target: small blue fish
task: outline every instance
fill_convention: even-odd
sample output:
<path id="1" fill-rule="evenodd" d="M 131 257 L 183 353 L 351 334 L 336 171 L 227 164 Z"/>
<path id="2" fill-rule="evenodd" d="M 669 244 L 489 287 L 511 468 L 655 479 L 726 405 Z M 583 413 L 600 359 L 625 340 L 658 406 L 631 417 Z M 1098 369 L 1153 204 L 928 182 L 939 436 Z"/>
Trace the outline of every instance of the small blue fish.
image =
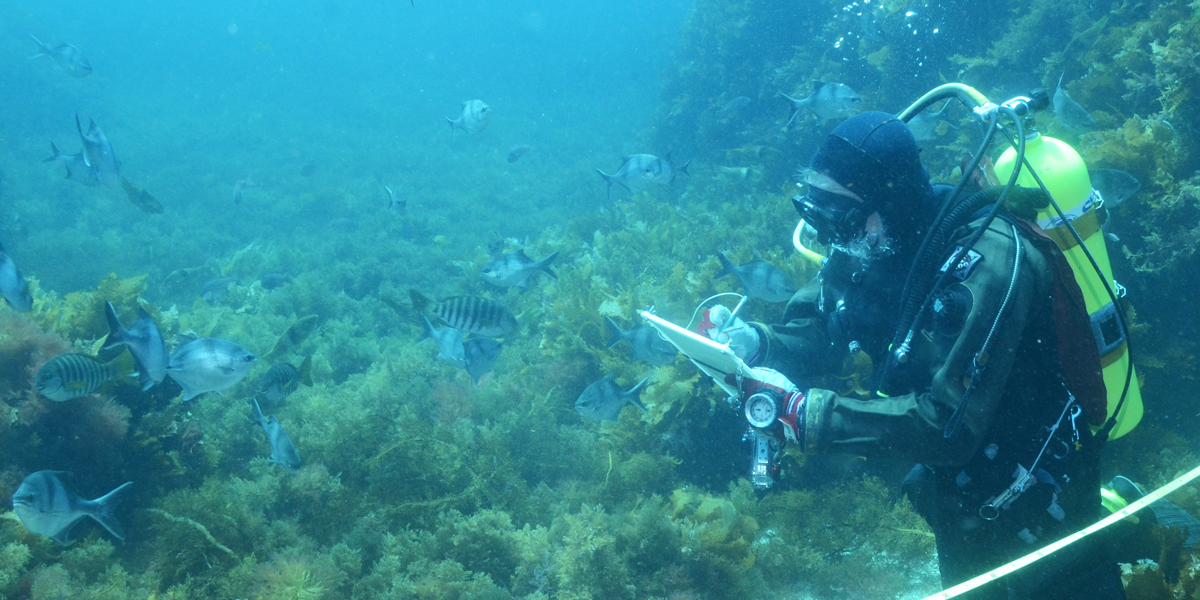
<path id="1" fill-rule="evenodd" d="M 722 108 L 717 111 L 717 116 L 727 116 L 739 112 L 745 107 L 751 103 L 752 99 L 746 96 L 737 96 L 726 103 Z"/>
<path id="2" fill-rule="evenodd" d="M 301 462 L 296 449 L 278 421 L 274 416 L 264 417 L 257 400 L 252 400 L 255 410 L 256 420 L 267 435 L 272 450 L 270 461 L 280 465 L 290 472 L 295 472 L 299 470 Z"/>
<path id="3" fill-rule="evenodd" d="M 615 381 L 614 376 L 610 374 L 600 380 L 589 385 L 578 398 L 574 408 L 583 417 L 595 422 L 610 421 L 618 421 L 618 416 L 626 404 L 633 404 L 643 411 L 647 410 L 638 397 L 648 378 L 644 379 L 629 391 L 623 391 Z"/>
<path id="4" fill-rule="evenodd" d="M 1089 169 L 1088 172 L 1092 187 L 1100 193 L 1104 206 L 1111 210 L 1120 206 L 1140 190 L 1141 184 L 1136 178 L 1124 171 L 1116 169 Z"/>
<path id="5" fill-rule="evenodd" d="M 234 342 L 215 338 L 205 338 L 193 339 L 180 336 L 186 340 L 173 354 L 168 365 L 167 372 L 183 389 L 183 401 L 187 401 L 203 393 L 228 389 L 243 379 L 254 365 L 256 361 L 256 357 Z"/>
<path id="6" fill-rule="evenodd" d="M 473 337 L 463 342 L 464 360 L 465 368 L 472 378 L 475 385 L 478 386 L 480 380 L 483 376 L 492 371 L 493 367 L 501 352 L 503 345 L 500 341 L 485 337 Z"/>
<path id="7" fill-rule="evenodd" d="M 83 150 L 73 155 L 69 155 L 60 151 L 55 144 L 51 141 L 52 155 L 43 162 L 61 162 L 66 168 L 65 179 L 76 181 L 86 186 L 91 187 L 99 186 L 101 182 L 95 172 L 85 159 Z"/>
<path id="8" fill-rule="evenodd" d="M 123 530 L 113 513 L 117 497 L 134 483 L 129 481 L 96 500 L 86 500 L 65 486 L 62 480 L 69 473 L 43 470 L 35 472 L 26 477 L 12 497 L 13 510 L 26 529 L 33 533 L 46 536 L 64 545 L 72 543 L 70 534 L 76 524 L 86 517 L 91 517 L 118 539 L 124 539 Z"/>
<path id="9" fill-rule="evenodd" d="M 127 347 L 137 363 L 140 382 L 144 392 L 164 380 L 170 356 L 160 330 L 154 320 L 142 307 L 138 307 L 139 318 L 127 329 L 122 326 L 111 303 L 106 301 L 106 317 L 110 331 L 103 348 L 108 349 L 119 346 Z"/>
<path id="10" fill-rule="evenodd" d="M 200 293 L 201 297 L 211 306 L 219 305 L 225 301 L 225 294 L 230 286 L 238 283 L 236 279 L 232 277 L 220 277 L 206 281 L 202 286 Z"/>
<path id="11" fill-rule="evenodd" d="M 458 119 L 445 118 L 454 132 L 460 129 L 472 135 L 482 132 L 488 125 L 492 116 L 492 109 L 485 103 L 477 99 L 463 102 L 462 110 Z"/>
<path id="12" fill-rule="evenodd" d="M 86 163 L 94 172 L 99 182 L 110 188 L 116 187 L 120 180 L 120 171 L 121 165 L 109 140 L 105 134 L 92 118 L 86 134 L 82 128 L 78 115 L 75 115 L 77 127 L 83 147 L 83 157 Z"/>
<path id="13" fill-rule="evenodd" d="M 2 245 L 0 245 L 0 296 L 15 310 L 19 312 L 31 312 L 33 300 L 30 293 L 28 284 L 13 260 L 5 251 Z"/>
<path id="14" fill-rule="evenodd" d="M 1064 73 L 1060 77 L 1056 91 L 1053 97 L 1054 112 L 1060 123 L 1070 130 L 1079 133 L 1090 131 L 1096 127 L 1096 122 L 1086 110 L 1069 96 L 1062 84 Z"/>
<path id="15" fill-rule="evenodd" d="M 932 112 L 927 110 L 914 115 L 907 123 L 908 127 L 912 132 L 917 141 L 930 141 L 934 140 L 938 137 L 937 130 L 940 123 L 944 121 L 952 128 L 956 129 L 957 127 L 946 119 L 945 114 L 953 100 L 948 100 L 938 112 Z"/>
<path id="16" fill-rule="evenodd" d="M 862 101 L 862 97 L 849 86 L 841 83 L 818 84 L 814 92 L 804 99 L 799 99 L 780 93 L 791 104 L 791 113 L 784 129 L 789 130 L 805 109 L 817 116 L 818 121 L 822 123 L 830 119 L 849 117 L 855 114 Z"/>
<path id="17" fill-rule="evenodd" d="M 494 285 L 505 288 L 515 286 L 528 287 L 529 277 L 540 271 L 546 273 L 552 278 L 558 279 L 550 266 L 560 253 L 556 251 L 541 261 L 533 261 L 521 250 L 514 252 L 503 253 L 498 259 L 492 261 L 485 266 L 481 273 L 483 279 Z"/>
<path id="18" fill-rule="evenodd" d="M 741 265 L 734 265 L 722 252 L 718 252 L 718 257 L 723 267 L 713 278 L 719 279 L 729 275 L 735 275 L 741 284 L 747 296 L 758 298 L 768 302 L 775 303 L 788 302 L 796 290 L 789 277 L 780 269 L 756 256 L 752 261 Z"/>
<path id="19" fill-rule="evenodd" d="M 245 189 L 257 185 L 249 178 L 239 180 L 235 183 L 232 194 L 232 197 L 234 204 L 240 204 L 243 200 Z"/>
<path id="20" fill-rule="evenodd" d="M 388 210 L 397 214 L 403 214 L 406 210 L 407 200 L 397 196 L 389 186 L 384 186 L 389 201 Z"/>
<path id="21" fill-rule="evenodd" d="M 507 162 L 511 164 L 516 162 L 533 148 L 528 145 L 518 145 L 511 148 L 507 156 Z"/>
<path id="22" fill-rule="evenodd" d="M 651 365 L 660 366 L 672 363 L 677 355 L 678 351 L 671 343 L 666 340 L 653 328 L 640 324 L 627 331 L 621 330 L 612 319 L 606 316 L 605 320 L 612 338 L 607 348 L 611 349 L 622 341 L 626 342 L 632 350 L 634 359 Z"/>
<path id="23" fill-rule="evenodd" d="M 86 77 L 92 73 L 92 65 L 79 49 L 72 45 L 64 43 L 51 47 L 43 43 L 30 33 L 31 37 L 38 47 L 38 52 L 29 59 L 33 59 L 42 56 L 48 56 L 53 59 L 60 70 L 73 77 L 80 78 Z"/>
<path id="24" fill-rule="evenodd" d="M 286 274 L 278 273 L 266 273 L 261 278 L 261 287 L 265 290 L 272 290 L 280 287 L 292 281 L 292 277 Z"/>
<path id="25" fill-rule="evenodd" d="M 433 339 L 439 351 L 437 358 L 459 368 L 465 368 L 465 352 L 462 332 L 452 327 L 446 327 L 439 329 L 435 329 L 427 317 L 422 317 L 425 327 L 424 337 L 417 343 L 421 343 L 428 339 Z"/>
<path id="26" fill-rule="evenodd" d="M 608 192 L 608 197 L 611 198 L 611 190 L 614 183 L 626 188 L 631 195 L 643 191 L 653 184 L 665 185 L 669 186 L 680 173 L 691 176 L 687 170 L 690 160 L 681 165 L 675 165 L 669 156 L 662 158 L 649 154 L 635 154 L 624 157 L 622 164 L 614 174 L 610 175 L 597 168 L 596 172 L 606 181 Z"/>

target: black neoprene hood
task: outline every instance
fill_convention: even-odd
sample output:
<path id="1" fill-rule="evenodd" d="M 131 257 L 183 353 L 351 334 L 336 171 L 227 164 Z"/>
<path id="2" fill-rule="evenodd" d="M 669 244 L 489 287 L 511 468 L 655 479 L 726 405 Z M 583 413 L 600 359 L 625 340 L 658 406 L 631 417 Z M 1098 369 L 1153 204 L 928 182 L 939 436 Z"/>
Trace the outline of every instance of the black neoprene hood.
<path id="1" fill-rule="evenodd" d="M 812 170 L 827 175 L 861 198 L 871 207 L 888 216 L 900 216 L 887 214 L 903 207 L 892 205 L 895 199 L 927 197 L 931 190 L 928 173 L 921 163 L 919 157 L 920 150 L 915 138 L 905 123 L 887 113 L 875 111 L 861 113 L 849 118 L 840 124 L 828 135 L 811 161 Z"/>

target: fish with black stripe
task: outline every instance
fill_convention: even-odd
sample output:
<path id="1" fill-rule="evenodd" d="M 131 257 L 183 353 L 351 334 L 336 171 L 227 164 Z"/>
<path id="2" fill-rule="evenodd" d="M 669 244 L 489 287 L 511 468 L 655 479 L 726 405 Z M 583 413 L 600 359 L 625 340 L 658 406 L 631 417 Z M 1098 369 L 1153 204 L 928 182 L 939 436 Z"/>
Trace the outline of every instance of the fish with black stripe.
<path id="1" fill-rule="evenodd" d="M 125 351 L 115 359 L 106 363 L 92 356 L 74 353 L 60 355 L 50 360 L 40 368 L 35 377 L 35 386 L 39 393 L 52 400 L 60 402 L 89 395 L 106 382 L 126 380 L 136 372 L 136 364 L 129 352 Z"/>
<path id="2" fill-rule="evenodd" d="M 448 325 L 465 333 L 491 337 L 503 337 L 516 331 L 518 324 L 512 313 L 505 307 L 493 301 L 481 297 L 471 296 L 456 296 L 438 302 L 432 306 L 432 313 Z M 422 313 L 432 304 L 431 300 L 414 290 L 410 290 L 414 308 Z"/>

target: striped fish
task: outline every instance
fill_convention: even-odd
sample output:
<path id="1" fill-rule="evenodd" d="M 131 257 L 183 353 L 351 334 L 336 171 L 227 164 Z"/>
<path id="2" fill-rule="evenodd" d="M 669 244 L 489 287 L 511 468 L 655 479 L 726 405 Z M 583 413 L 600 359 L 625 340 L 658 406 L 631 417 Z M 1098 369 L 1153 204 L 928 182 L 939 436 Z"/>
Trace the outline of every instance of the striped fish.
<path id="1" fill-rule="evenodd" d="M 39 393 L 52 400 L 61 402 L 91 394 L 107 381 L 126 378 L 135 372 L 136 366 L 131 355 L 127 351 L 111 361 L 106 363 L 92 356 L 73 353 L 60 355 L 50 360 L 41 367 L 35 377 L 35 386 Z"/>
<path id="2" fill-rule="evenodd" d="M 518 324 L 512 313 L 505 307 L 493 301 L 484 298 L 472 296 L 459 296 L 448 298 L 433 305 L 432 312 L 446 324 L 465 333 L 493 337 L 503 337 L 516 331 Z M 421 312 L 431 303 L 429 299 L 412 289 L 410 293 L 415 308 Z"/>
<path id="3" fill-rule="evenodd" d="M 269 407 L 278 406 L 302 384 L 310 387 L 313 385 L 311 377 L 311 356 L 304 359 L 299 368 L 295 367 L 288 363 L 280 363 L 272 366 L 259 381 L 256 398 L 265 401 Z"/>

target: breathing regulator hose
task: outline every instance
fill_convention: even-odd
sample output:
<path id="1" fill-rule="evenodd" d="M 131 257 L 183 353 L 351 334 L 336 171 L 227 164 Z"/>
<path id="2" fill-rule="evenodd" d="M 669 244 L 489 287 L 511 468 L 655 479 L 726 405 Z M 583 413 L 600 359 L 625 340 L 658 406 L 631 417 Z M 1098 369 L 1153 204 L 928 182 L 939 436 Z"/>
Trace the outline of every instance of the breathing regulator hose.
<path id="1" fill-rule="evenodd" d="M 907 362 L 913 338 L 919 323 L 919 317 L 932 303 L 933 297 L 932 290 L 939 289 L 954 269 L 942 271 L 933 286 L 917 285 L 918 279 L 928 280 L 929 276 L 923 273 L 918 275 L 918 267 L 924 265 L 927 271 L 931 262 L 939 259 L 943 250 L 934 243 L 940 232 L 945 235 L 962 224 L 946 219 L 952 212 L 962 218 L 968 217 L 975 211 L 955 210 L 959 205 L 956 196 L 960 193 L 971 171 L 968 170 L 940 212 L 936 225 L 930 229 L 922 243 L 907 282 L 901 304 L 902 310 L 897 331 L 893 339 L 891 354 L 885 364 L 883 375 L 880 379 L 881 385 L 887 381 L 887 375 L 893 364 Z M 995 198 L 994 206 L 973 234 L 951 258 L 949 264 L 957 264 L 966 255 L 982 236 L 999 213 L 1010 191 L 1014 189 L 1021 170 L 1020 167 L 1014 169 L 1006 183 Z M 987 143 L 998 127 L 997 113 L 1005 115 L 1014 122 L 1018 133 L 1016 142 L 1019 165 L 1024 163 L 1025 138 L 1023 118 L 1011 105 L 989 105 L 988 110 L 989 127 L 984 139 Z M 983 155 L 981 151 L 971 163 L 977 166 Z M 977 193 L 966 200 L 976 198 Z"/>

